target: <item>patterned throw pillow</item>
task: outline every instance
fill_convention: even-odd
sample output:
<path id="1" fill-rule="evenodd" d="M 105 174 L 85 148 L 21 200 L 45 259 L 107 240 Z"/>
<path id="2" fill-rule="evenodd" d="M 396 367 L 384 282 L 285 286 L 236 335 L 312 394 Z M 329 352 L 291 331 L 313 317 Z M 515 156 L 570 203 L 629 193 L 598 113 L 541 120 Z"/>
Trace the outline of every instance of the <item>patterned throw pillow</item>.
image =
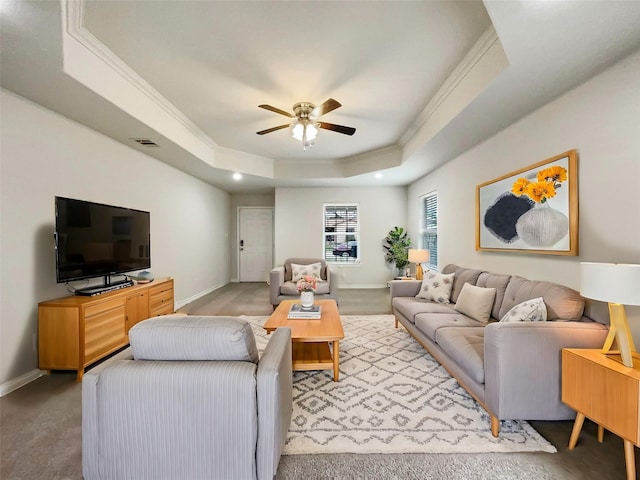
<path id="1" fill-rule="evenodd" d="M 291 264 L 292 272 L 292 281 L 296 282 L 301 279 L 306 275 L 315 275 L 319 280 L 321 277 L 321 262 L 309 264 L 307 265 Z"/>
<path id="2" fill-rule="evenodd" d="M 420 291 L 415 297 L 438 302 L 439 303 L 449 303 L 449 301 L 455 273 L 447 274 L 442 274 L 428 270 L 424 275 Z"/>
<path id="3" fill-rule="evenodd" d="M 502 322 L 547 321 L 547 311 L 546 306 L 542 297 L 537 298 L 531 299 L 520 303 L 511 308 L 499 321 Z"/>

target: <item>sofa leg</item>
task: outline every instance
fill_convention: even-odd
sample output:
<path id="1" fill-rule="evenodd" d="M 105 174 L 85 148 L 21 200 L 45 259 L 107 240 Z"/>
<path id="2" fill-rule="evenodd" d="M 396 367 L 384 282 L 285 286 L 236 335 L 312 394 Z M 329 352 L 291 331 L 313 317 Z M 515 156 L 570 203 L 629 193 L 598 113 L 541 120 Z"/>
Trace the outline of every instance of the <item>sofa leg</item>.
<path id="1" fill-rule="evenodd" d="M 494 437 L 498 437 L 499 436 L 500 426 L 500 420 L 496 417 L 492 415 L 491 416 L 491 432 Z"/>
<path id="2" fill-rule="evenodd" d="M 398 326 L 398 321 L 396 317 L 395 319 L 395 327 L 397 330 Z"/>

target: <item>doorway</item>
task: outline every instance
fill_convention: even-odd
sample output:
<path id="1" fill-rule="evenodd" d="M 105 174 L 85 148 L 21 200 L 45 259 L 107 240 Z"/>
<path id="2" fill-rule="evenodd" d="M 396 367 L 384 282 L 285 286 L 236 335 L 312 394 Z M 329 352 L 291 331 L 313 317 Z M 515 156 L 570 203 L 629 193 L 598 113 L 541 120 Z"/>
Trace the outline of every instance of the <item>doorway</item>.
<path id="1" fill-rule="evenodd" d="M 239 282 L 266 282 L 272 266 L 273 256 L 273 207 L 238 207 L 238 246 Z"/>

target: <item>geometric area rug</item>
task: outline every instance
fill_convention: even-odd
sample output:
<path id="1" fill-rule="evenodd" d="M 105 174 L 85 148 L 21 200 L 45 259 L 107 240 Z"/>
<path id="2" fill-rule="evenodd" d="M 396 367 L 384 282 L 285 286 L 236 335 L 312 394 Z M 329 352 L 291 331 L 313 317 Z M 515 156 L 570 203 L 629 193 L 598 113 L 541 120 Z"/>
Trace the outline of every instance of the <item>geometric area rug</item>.
<path id="1" fill-rule="evenodd" d="M 489 415 L 403 328 L 395 329 L 393 315 L 342 315 L 345 338 L 340 344 L 340 380 L 334 383 L 331 370 L 293 373 L 293 412 L 291 425 L 283 454 L 302 454 L 357 453 L 364 454 L 423 453 L 556 452 L 555 447 L 547 441 L 525 421 L 502 421 L 498 438 L 491 436 Z M 261 354 L 269 338 L 262 327 L 267 317 L 242 316 L 252 325 L 258 348 Z"/>

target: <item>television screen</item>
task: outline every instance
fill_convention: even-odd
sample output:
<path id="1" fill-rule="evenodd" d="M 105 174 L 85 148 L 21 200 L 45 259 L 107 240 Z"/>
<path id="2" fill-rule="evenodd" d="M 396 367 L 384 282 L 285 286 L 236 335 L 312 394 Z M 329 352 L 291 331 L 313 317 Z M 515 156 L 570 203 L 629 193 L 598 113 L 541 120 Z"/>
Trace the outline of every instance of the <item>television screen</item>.
<path id="1" fill-rule="evenodd" d="M 61 197 L 55 197 L 56 220 L 55 218 L 56 261 L 57 282 L 62 283 L 75 280 L 119 274 L 150 268 L 150 213 L 144 211 Z"/>

